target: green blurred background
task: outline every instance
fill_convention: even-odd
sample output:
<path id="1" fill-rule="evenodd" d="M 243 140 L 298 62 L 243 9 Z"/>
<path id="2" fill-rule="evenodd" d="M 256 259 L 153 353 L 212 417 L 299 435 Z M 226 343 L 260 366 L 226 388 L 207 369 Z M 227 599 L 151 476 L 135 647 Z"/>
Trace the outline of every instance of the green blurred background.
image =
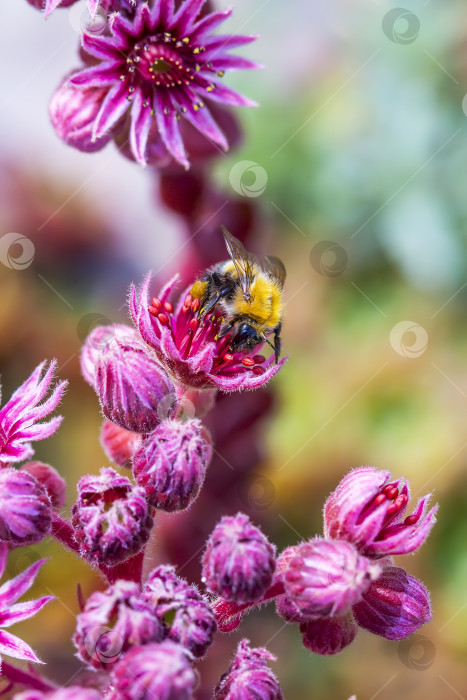
<path id="1" fill-rule="evenodd" d="M 264 458 L 257 470 L 275 490 L 266 507 L 258 492 L 258 520 L 280 548 L 322 531 L 322 502 L 349 468 L 368 463 L 409 478 L 415 498 L 431 490 L 440 505 L 438 525 L 422 551 L 400 562 L 432 592 L 433 620 L 410 645 L 398 645 L 361 632 L 351 647 L 335 658 L 312 657 L 301 645 L 297 628 L 284 626 L 267 608 L 245 619 L 241 632 L 279 657 L 276 667 L 287 700 L 418 698 L 432 700 L 467 697 L 467 490 L 466 486 L 467 352 L 467 186 L 466 103 L 467 28 L 465 3 L 407 0 L 403 6 L 375 0 L 287 0 L 240 0 L 230 24 L 231 30 L 262 34 L 248 54 L 266 65 L 265 72 L 232 76 L 228 81 L 259 101 L 259 109 L 241 112 L 246 134 L 245 145 L 216 166 L 217 183 L 232 195 L 232 168 L 244 160 L 253 162 L 240 183 L 246 197 L 259 193 L 257 204 L 265 209 L 269 251 L 281 256 L 288 270 L 283 347 L 291 358 L 272 386 L 280 399 L 274 416 L 264 424 Z M 61 376 L 71 380 L 62 411 L 67 419 L 55 437 L 37 446 L 36 457 L 54 465 L 69 481 L 68 507 L 73 503 L 75 483 L 85 472 L 95 472 L 107 462 L 98 442 L 100 417 L 95 396 L 80 377 L 78 357 L 81 342 L 96 320 L 126 320 L 125 290 L 152 265 L 164 279 L 186 260 L 183 226 L 156 202 L 151 176 L 109 150 L 92 157 L 70 151 L 55 138 L 46 116 L 47 96 L 74 64 L 77 38 L 68 10 L 57 11 L 47 23 L 23 1 L 8 6 L 0 35 L 11 70 L 4 69 L 3 103 L 0 107 L 0 236 L 15 231 L 35 242 L 35 259 L 24 271 L 0 265 L 0 361 L 4 399 L 43 357 L 57 357 Z M 52 556 L 33 592 L 51 591 L 61 599 L 34 620 L 16 626 L 14 631 L 34 646 L 64 683 L 80 666 L 70 661 L 78 579 L 87 595 L 98 583 L 87 567 L 49 542 L 10 554 L 9 572 L 14 575 L 39 556 Z M 224 671 L 238 635 L 212 654 L 208 674 Z"/>

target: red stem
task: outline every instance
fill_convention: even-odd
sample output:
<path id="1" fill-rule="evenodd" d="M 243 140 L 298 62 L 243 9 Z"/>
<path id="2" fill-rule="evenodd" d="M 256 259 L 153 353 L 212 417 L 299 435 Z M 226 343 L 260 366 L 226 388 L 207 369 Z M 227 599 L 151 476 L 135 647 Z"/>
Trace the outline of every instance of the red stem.
<path id="1" fill-rule="evenodd" d="M 29 671 L 15 667 L 7 662 L 3 658 L 1 669 L 1 675 L 15 684 L 20 684 L 27 688 L 48 692 L 56 690 L 57 686 L 52 683 L 41 676 L 35 671 Z"/>
<path id="2" fill-rule="evenodd" d="M 141 583 L 142 577 L 144 553 L 144 549 L 129 559 L 112 567 L 100 566 L 101 571 L 106 577 L 110 585 L 119 579 L 123 579 Z"/>
<path id="3" fill-rule="evenodd" d="M 261 605 L 271 600 L 284 593 L 284 588 L 283 583 L 279 581 L 272 584 L 260 600 L 250 603 L 239 604 L 229 601 L 225 601 L 220 599 L 214 603 L 213 607 L 218 625 L 220 631 L 227 632 L 232 631 L 238 627 L 241 621 L 242 616 L 245 611 Z"/>
<path id="4" fill-rule="evenodd" d="M 51 535 L 55 537 L 59 542 L 72 551 L 79 554 L 79 546 L 74 537 L 74 531 L 70 522 L 53 513 L 51 529 Z"/>

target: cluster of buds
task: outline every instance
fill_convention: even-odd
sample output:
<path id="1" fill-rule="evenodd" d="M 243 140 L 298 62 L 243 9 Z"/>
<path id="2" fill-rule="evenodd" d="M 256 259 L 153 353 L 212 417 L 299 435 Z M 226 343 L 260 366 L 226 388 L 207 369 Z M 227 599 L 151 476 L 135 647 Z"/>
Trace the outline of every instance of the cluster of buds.
<path id="1" fill-rule="evenodd" d="M 390 640 L 401 640 L 412 634 L 431 619 L 429 593 L 421 582 L 393 564 L 392 555 L 411 553 L 425 541 L 435 521 L 436 507 L 427 511 L 429 497 L 422 498 L 411 515 L 405 515 L 410 495 L 408 484 L 402 480 L 390 481 L 390 473 L 365 466 L 350 472 L 330 496 L 324 508 L 324 535 L 288 548 L 277 557 L 275 576 L 258 598 L 248 601 L 237 581 L 242 580 L 247 566 L 249 584 L 264 574 L 264 559 L 248 555 L 239 549 L 234 536 L 229 549 L 229 537 L 222 539 L 222 522 L 215 530 L 209 545 L 206 551 L 203 570 L 208 588 L 220 596 L 214 605 L 220 630 L 229 631 L 239 626 L 243 612 L 275 597 L 277 613 L 288 622 L 299 625 L 305 647 L 318 654 L 331 655 L 341 651 L 353 641 L 359 627 Z M 229 582 L 235 581 L 235 586 L 220 588 L 213 573 L 214 565 L 224 574 Z"/>

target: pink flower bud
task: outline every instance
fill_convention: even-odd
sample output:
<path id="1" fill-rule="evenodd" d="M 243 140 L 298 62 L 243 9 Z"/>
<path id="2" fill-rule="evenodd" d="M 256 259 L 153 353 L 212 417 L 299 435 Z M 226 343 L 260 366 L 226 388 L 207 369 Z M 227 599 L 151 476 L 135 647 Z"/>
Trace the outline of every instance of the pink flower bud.
<path id="1" fill-rule="evenodd" d="M 350 472 L 340 483 L 335 491 L 329 496 L 324 509 L 324 533 L 326 537 L 346 540 L 353 543 L 363 555 L 375 558 L 412 552 L 424 543 L 436 519 L 437 506 L 427 512 L 429 496 L 420 499 L 414 512 L 405 518 L 410 495 L 408 484 L 401 479 L 390 481 L 390 473 L 370 467 L 361 467 Z"/>
<path id="2" fill-rule="evenodd" d="M 357 634 L 358 628 L 351 614 L 341 617 L 322 617 L 315 620 L 300 624 L 300 631 L 303 636 L 303 645 L 312 652 L 326 656 L 333 655 L 340 652 L 347 646 L 351 644 Z"/>
<path id="3" fill-rule="evenodd" d="M 302 615 L 312 616 L 345 615 L 351 606 L 360 601 L 364 592 L 368 589 L 371 583 L 382 572 L 379 564 L 359 555 L 356 549 L 347 542 L 315 538 L 296 547 L 296 553 L 290 560 L 282 575 L 286 595 Z"/>
<path id="4" fill-rule="evenodd" d="M 21 468 L 21 471 L 25 471 L 32 475 L 45 489 L 50 499 L 53 509 L 59 509 L 66 503 L 66 482 L 53 467 L 44 463 L 36 461 L 26 462 Z"/>
<path id="5" fill-rule="evenodd" d="M 133 486 L 127 478 L 118 474 L 111 468 L 102 468 L 100 476 L 85 476 L 78 482 L 78 498 L 72 510 L 72 520 L 75 531 L 75 539 L 80 545 L 83 555 L 93 563 L 111 566 L 130 557 L 138 552 L 148 539 L 153 523 L 148 503 L 143 489 Z"/>
<path id="6" fill-rule="evenodd" d="M 168 511 L 184 510 L 193 502 L 199 494 L 212 453 L 212 449 L 207 432 L 198 419 L 191 419 L 184 422 L 169 420 L 163 421 L 152 433 L 143 439 L 141 446 L 133 458 L 133 471 L 137 484 L 145 488 L 150 504 L 157 508 Z"/>
<path id="7" fill-rule="evenodd" d="M 58 88 L 52 97 L 49 107 L 49 113 L 52 124 L 58 136 L 67 144 L 81 151 L 88 153 L 98 151 L 105 147 L 112 137 L 110 132 L 104 134 L 98 138 L 93 137 L 93 126 L 97 115 L 102 105 L 107 90 L 100 88 L 92 87 L 85 89 L 76 88 L 70 85 L 67 78 Z"/>
<path id="8" fill-rule="evenodd" d="M 52 511 L 49 497 L 44 488 L 34 477 L 24 471 L 17 471 L 12 468 L 5 468 L 0 471 L 0 541 L 19 546 L 27 546 L 41 541 L 47 534 L 50 528 Z"/>
<path id="9" fill-rule="evenodd" d="M 142 433 L 154 431 L 167 411 L 171 417 L 176 406 L 174 401 L 172 406 L 166 406 L 168 396 L 174 396 L 175 389 L 169 377 L 156 361 L 148 354 L 142 344 L 126 343 L 116 339 L 103 349 L 97 361 L 94 387 L 99 398 L 104 416 L 126 430 Z"/>
<path id="10" fill-rule="evenodd" d="M 224 516 L 209 537 L 203 557 L 202 580 L 210 592 L 224 599 L 242 603 L 253 602 L 259 600 L 271 584 L 275 568 L 275 549 L 258 527 L 254 526 L 246 515 L 239 513 L 234 517 Z"/>
<path id="11" fill-rule="evenodd" d="M 423 625 L 431 620 L 431 609 L 429 595 L 424 585 L 417 579 L 409 575 L 401 568 L 388 565 L 380 576 L 362 596 L 363 600 L 352 609 L 359 625 L 369 631 L 390 640 L 402 640 L 414 633 Z"/>
<path id="12" fill-rule="evenodd" d="M 266 662 L 277 660 L 264 648 L 250 648 L 248 640 L 244 639 L 240 642 L 235 656 L 227 673 L 222 676 L 214 692 L 214 700 L 262 700 L 284 700 L 278 680 Z"/>
<path id="13" fill-rule="evenodd" d="M 175 574 L 174 566 L 158 566 L 151 572 L 143 588 L 143 595 L 154 613 L 166 625 L 168 638 L 180 644 L 196 657 L 203 657 L 212 642 L 216 628 L 216 624 L 213 611 L 194 586 L 189 585 L 186 581 Z"/>
<path id="14" fill-rule="evenodd" d="M 168 640 L 158 643 L 154 643 L 133 647 L 116 665 L 111 675 L 111 690 L 106 700 L 192 700 L 197 678 L 196 674 L 191 664 L 191 655 L 180 645 Z"/>
<path id="15" fill-rule="evenodd" d="M 115 340 L 125 343 L 136 343 L 140 342 L 140 337 L 138 333 L 134 328 L 124 324 L 107 324 L 109 325 L 98 326 L 93 329 L 86 338 L 81 350 L 80 361 L 82 374 L 85 380 L 90 386 L 94 387 L 96 369 L 101 353 L 106 351 L 111 347 Z"/>
<path id="16" fill-rule="evenodd" d="M 82 613 L 77 616 L 77 626 L 73 641 L 78 651 L 78 657 L 92 668 L 110 670 L 111 666 L 117 662 L 123 653 L 133 646 L 160 641 L 165 637 L 165 630 L 163 624 L 152 611 L 150 605 L 142 599 L 139 585 L 131 581 L 119 580 L 105 591 L 93 593 L 89 598 Z"/>
<path id="17" fill-rule="evenodd" d="M 100 437 L 100 441 L 105 453 L 109 459 L 121 467 L 130 467 L 132 457 L 140 445 L 141 441 L 141 435 L 124 429 L 106 419 L 105 419 L 102 426 Z"/>

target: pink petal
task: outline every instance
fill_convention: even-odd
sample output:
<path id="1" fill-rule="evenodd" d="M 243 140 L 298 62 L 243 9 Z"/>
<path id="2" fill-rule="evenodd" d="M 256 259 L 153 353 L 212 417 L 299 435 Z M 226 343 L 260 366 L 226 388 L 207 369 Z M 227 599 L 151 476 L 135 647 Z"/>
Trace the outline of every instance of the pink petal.
<path id="1" fill-rule="evenodd" d="M 217 82 L 214 90 L 208 92 L 205 88 L 197 87 L 197 92 L 204 95 L 206 99 L 232 106 L 240 106 L 257 107 L 258 103 L 249 99 L 232 89 Z"/>
<path id="2" fill-rule="evenodd" d="M 123 62 L 125 59 L 121 52 L 127 48 L 127 41 L 125 41 L 121 38 L 116 36 L 111 37 L 103 36 L 96 36 L 84 34 L 82 39 L 83 47 L 90 55 L 105 61 L 112 61 Z"/>
<path id="3" fill-rule="evenodd" d="M 205 0 L 185 0 L 179 8 L 176 13 L 170 26 L 170 28 L 177 27 L 178 31 L 183 34 L 187 34 L 193 25 L 201 9 L 205 2 Z"/>
<path id="4" fill-rule="evenodd" d="M 143 107 L 143 99 L 142 94 L 138 91 L 135 96 L 133 104 L 131 108 L 131 121 L 129 138 L 131 150 L 137 161 L 143 165 L 147 165 L 145 155 L 149 132 L 153 119 L 151 112 L 151 106 Z"/>
<path id="5" fill-rule="evenodd" d="M 34 582 L 38 572 L 47 559 L 43 559 L 37 561 L 16 577 L 4 583 L 0 588 L 0 607 L 4 607 L 12 604 L 26 592 L 28 591 Z"/>
<path id="6" fill-rule="evenodd" d="M 174 0 L 164 0 L 161 4 L 160 21 L 163 26 L 165 25 L 169 26 L 172 20 L 174 12 Z"/>
<path id="7" fill-rule="evenodd" d="M 129 102 L 127 98 L 128 93 L 128 89 L 124 83 L 120 83 L 110 89 L 103 102 L 96 119 L 93 130 L 93 139 L 98 138 L 110 130 L 129 108 Z"/>
<path id="8" fill-rule="evenodd" d="M 212 13 L 208 15 L 195 24 L 191 33 L 191 40 L 201 39 L 204 36 L 208 34 L 228 18 L 232 13 L 232 7 L 226 10 Z"/>
<path id="9" fill-rule="evenodd" d="M 8 548 L 5 542 L 0 542 L 0 578 L 2 577 L 5 570 L 7 561 L 8 553 Z"/>
<path id="10" fill-rule="evenodd" d="M 4 654 L 21 660 L 25 660 L 37 663 L 43 663 L 36 655 L 30 646 L 16 636 L 6 631 L 0 630 L 0 654 Z"/>
<path id="11" fill-rule="evenodd" d="M 189 163 L 187 159 L 183 142 L 178 125 L 173 107 L 169 99 L 164 95 L 162 91 L 157 91 L 155 97 L 155 110 L 159 132 L 166 147 L 173 157 L 187 169 L 189 168 Z"/>
<path id="12" fill-rule="evenodd" d="M 211 61 L 213 70 L 217 72 L 221 70 L 248 70 L 263 69 L 264 65 L 250 60 L 237 55 L 229 55 L 227 54 Z"/>
<path id="13" fill-rule="evenodd" d="M 39 599 L 10 606 L 4 611 L 0 611 L 0 627 L 8 627 L 33 616 L 37 613 L 50 601 L 55 599 L 55 596 L 46 596 Z"/>
<path id="14" fill-rule="evenodd" d="M 103 87 L 113 85 L 116 81 L 116 68 L 114 63 L 101 63 L 101 64 L 83 70 L 70 77 L 68 83 L 76 87 L 83 87 L 87 88 L 92 87 Z"/>
<path id="15" fill-rule="evenodd" d="M 210 140 L 217 144 L 226 152 L 229 148 L 227 140 L 215 121 L 207 107 L 204 107 L 195 111 L 191 105 L 187 109 L 183 116 L 190 122 L 204 135 Z"/>
<path id="16" fill-rule="evenodd" d="M 52 12 L 58 7 L 62 0 L 46 0 L 45 5 L 45 18 L 47 19 Z"/>
<path id="17" fill-rule="evenodd" d="M 209 374 L 209 378 L 217 387 L 226 392 L 241 390 L 254 389 L 264 385 L 274 376 L 277 374 L 288 359 L 287 355 L 277 364 L 272 365 L 261 375 L 256 375 L 251 372 L 240 373 L 232 377 L 224 377 L 220 375 Z"/>
<path id="18" fill-rule="evenodd" d="M 257 36 L 233 35 L 216 35 L 205 40 L 204 44 L 206 51 L 203 55 L 203 59 L 206 61 L 214 59 L 216 55 L 226 51 L 241 47 L 254 41 L 258 38 Z"/>
<path id="19" fill-rule="evenodd" d="M 96 12 L 99 4 L 99 0 L 88 0 L 88 5 L 89 11 L 92 17 L 94 18 Z"/>

